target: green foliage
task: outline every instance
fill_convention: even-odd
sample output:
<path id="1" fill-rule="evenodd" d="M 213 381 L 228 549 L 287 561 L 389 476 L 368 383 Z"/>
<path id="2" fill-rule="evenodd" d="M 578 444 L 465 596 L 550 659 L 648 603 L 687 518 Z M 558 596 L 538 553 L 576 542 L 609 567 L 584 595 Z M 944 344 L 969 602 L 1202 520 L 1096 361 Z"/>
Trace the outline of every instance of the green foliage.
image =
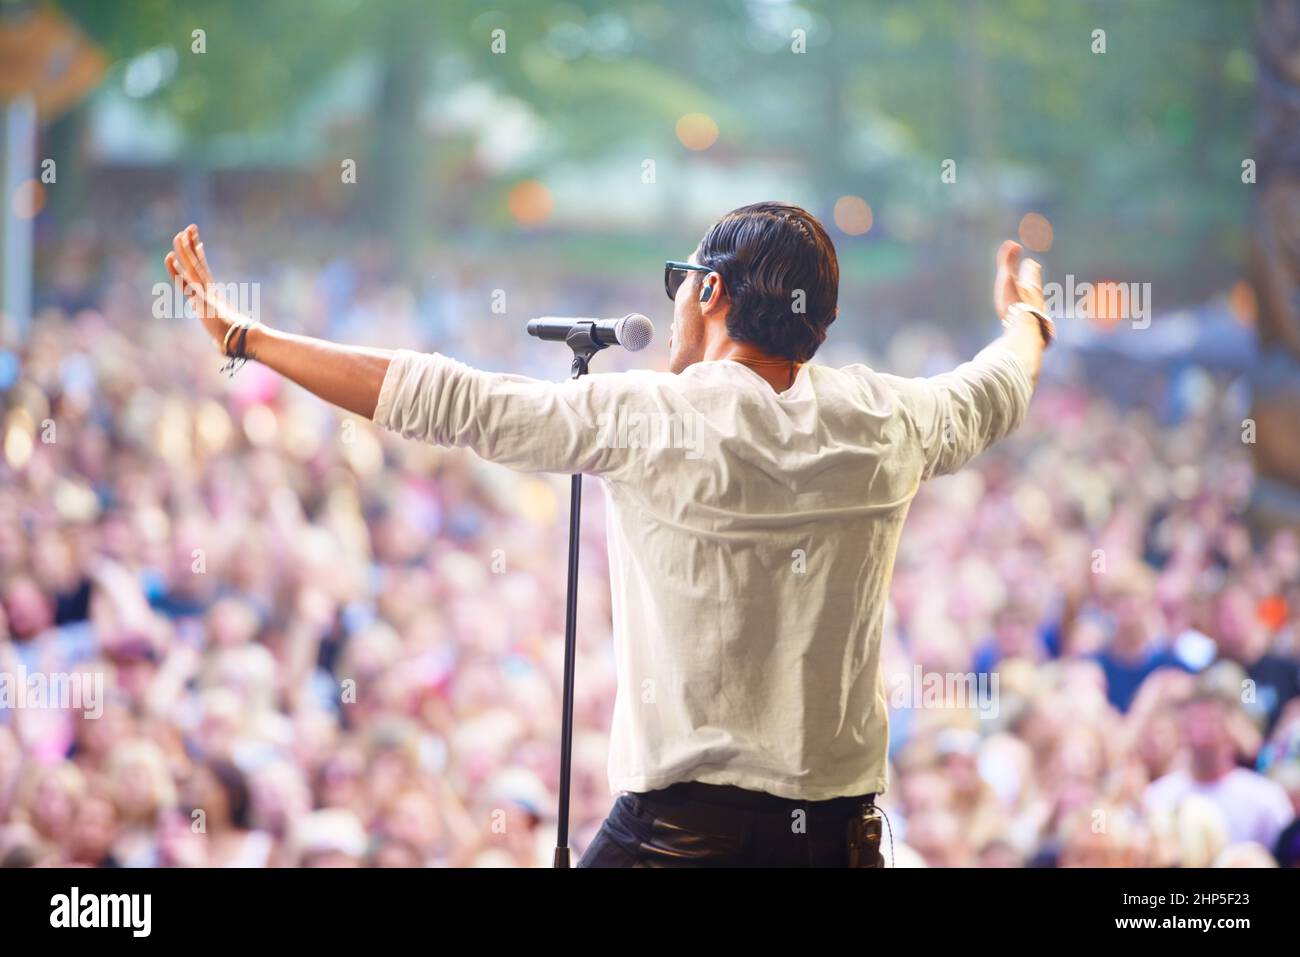
<path id="1" fill-rule="evenodd" d="M 1252 4 L 1246 0 L 1200 3 L 1178 0 L 1059 2 L 1055 0 L 843 0 L 797 3 L 679 0 L 483 3 L 470 0 L 271 0 L 259 3 L 206 0 L 60 0 L 59 4 L 119 61 L 165 43 L 179 53 L 177 76 L 151 99 L 180 120 L 197 153 L 224 132 L 289 129 L 305 105 L 342 66 L 359 61 L 374 65 L 373 107 L 356 139 L 375 146 L 387 172 L 370 207 L 380 227 L 394 217 L 413 223 L 433 205 L 465 212 L 474 197 L 446 196 L 473 158 L 459 142 L 432 143 L 419 110 L 426 97 L 475 81 L 528 104 L 548 133 L 530 161 L 539 175 L 560 162 L 595 163 L 632 143 L 682 162 L 709 164 L 722 157 L 776 161 L 812 185 L 822 214 L 843 194 L 863 195 L 876 211 L 876 226 L 862 244 L 893 236 L 916 242 L 937 241 L 959 221 L 976 235 L 1013 230 L 1022 212 L 1035 208 L 1051 218 L 1062 254 L 1100 268 L 1140 255 L 1159 269 L 1198 271 L 1210 230 L 1217 253 L 1237 248 L 1249 198 L 1239 179 L 1240 161 L 1250 154 Z M 712 153 L 686 154 L 673 133 L 677 117 L 697 110 L 717 119 L 722 135 Z M 499 208 L 510 178 L 479 180 L 481 193 Z M 949 157 L 959 164 L 959 190 L 939 185 L 939 164 Z M 190 54 L 191 30 L 207 31 L 207 53 Z M 506 30 L 507 53 L 492 52 L 491 32 Z M 795 29 L 806 31 L 806 53 L 792 53 Z M 1093 30 L 1105 30 L 1106 52 L 1093 52 Z M 457 162 L 427 159 L 445 146 Z"/>

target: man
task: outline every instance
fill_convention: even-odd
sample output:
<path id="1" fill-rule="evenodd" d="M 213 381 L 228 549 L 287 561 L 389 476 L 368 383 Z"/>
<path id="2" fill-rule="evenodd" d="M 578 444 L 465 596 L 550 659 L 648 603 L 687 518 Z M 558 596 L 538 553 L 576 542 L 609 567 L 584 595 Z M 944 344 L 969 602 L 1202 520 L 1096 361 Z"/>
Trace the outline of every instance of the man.
<path id="1" fill-rule="evenodd" d="M 561 384 L 477 371 L 443 356 L 347 347 L 271 330 L 239 316 L 218 298 L 195 226 L 177 235 L 167 263 L 228 355 L 247 354 L 325 399 L 410 438 L 471 448 L 485 458 L 521 470 L 598 474 L 606 483 L 613 623 L 618 679 L 609 764 L 611 790 L 622 795 L 582 860 L 582 866 L 745 865 L 845 866 L 851 819 L 886 785 L 887 709 L 879 663 L 882 615 L 901 526 L 921 480 L 956 469 L 1021 423 L 1052 331 L 1043 309 L 1037 264 L 1027 259 L 1018 281 L 1019 245 L 1005 242 L 998 254 L 994 301 L 1007 330 L 974 360 L 933 379 L 902 379 L 857 365 L 838 370 L 809 364 L 837 313 L 838 263 L 830 238 L 815 217 L 793 205 L 763 202 L 732 211 L 711 228 L 687 263 L 666 263 L 665 287 L 674 304 L 669 373 L 596 374 Z M 618 417 L 647 426 L 633 439 L 610 424 Z"/>
<path id="2" fill-rule="evenodd" d="M 1156 597 L 1156 576 L 1144 563 L 1134 562 L 1104 580 L 1103 599 L 1105 609 L 1114 622 L 1106 647 L 1094 655 L 1106 678 L 1108 700 L 1120 713 L 1127 713 L 1144 681 L 1152 674 L 1163 669 L 1192 670 L 1176 653 L 1164 636 L 1165 626 Z"/>
<path id="3" fill-rule="evenodd" d="M 1229 724 L 1231 711 L 1238 706 L 1236 701 L 1226 701 L 1213 691 L 1201 689 L 1184 704 L 1182 718 L 1186 760 L 1184 765 L 1150 784 L 1143 797 L 1147 811 L 1174 811 L 1188 795 L 1195 794 L 1208 798 L 1222 811 L 1231 842 L 1254 842 L 1272 851 L 1283 829 L 1296 817 L 1286 792 L 1277 782 L 1236 764 L 1236 748 Z"/>

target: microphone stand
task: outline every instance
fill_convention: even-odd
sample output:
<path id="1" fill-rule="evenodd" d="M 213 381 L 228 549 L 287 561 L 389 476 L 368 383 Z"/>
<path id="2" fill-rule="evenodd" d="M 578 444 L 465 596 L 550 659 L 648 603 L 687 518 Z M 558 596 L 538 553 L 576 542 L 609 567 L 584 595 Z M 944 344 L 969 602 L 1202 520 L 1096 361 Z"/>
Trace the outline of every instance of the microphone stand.
<path id="1" fill-rule="evenodd" d="M 581 473 L 571 476 L 571 486 L 563 689 L 560 779 L 557 818 L 557 839 L 553 868 L 570 868 L 569 831 L 576 637 L 577 591 L 578 580 L 582 483 Z M 593 337 L 594 323 L 577 323 L 564 340 L 574 352 L 570 379 L 576 379 L 587 373 L 590 359 L 605 346 Z"/>

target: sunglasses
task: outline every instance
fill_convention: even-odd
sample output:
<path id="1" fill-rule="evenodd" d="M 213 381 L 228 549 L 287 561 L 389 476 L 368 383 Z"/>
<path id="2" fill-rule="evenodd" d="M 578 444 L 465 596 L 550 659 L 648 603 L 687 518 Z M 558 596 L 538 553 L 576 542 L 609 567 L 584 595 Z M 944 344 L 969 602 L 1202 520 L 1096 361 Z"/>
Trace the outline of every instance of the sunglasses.
<path id="1" fill-rule="evenodd" d="M 714 271 L 711 267 L 676 261 L 666 261 L 664 269 L 664 287 L 669 299 L 674 301 L 678 290 L 689 272 L 699 272 L 708 273 Z"/>

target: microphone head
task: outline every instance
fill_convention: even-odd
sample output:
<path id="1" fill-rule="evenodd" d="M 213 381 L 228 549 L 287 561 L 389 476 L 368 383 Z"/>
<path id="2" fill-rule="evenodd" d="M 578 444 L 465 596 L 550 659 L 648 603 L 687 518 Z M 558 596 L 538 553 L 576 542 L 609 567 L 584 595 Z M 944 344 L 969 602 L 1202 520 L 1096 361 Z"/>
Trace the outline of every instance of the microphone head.
<path id="1" fill-rule="evenodd" d="M 645 315 L 633 313 L 628 315 L 617 321 L 615 328 L 615 334 L 620 345 L 629 351 L 640 351 L 650 344 L 653 338 L 654 330 L 653 323 Z"/>

